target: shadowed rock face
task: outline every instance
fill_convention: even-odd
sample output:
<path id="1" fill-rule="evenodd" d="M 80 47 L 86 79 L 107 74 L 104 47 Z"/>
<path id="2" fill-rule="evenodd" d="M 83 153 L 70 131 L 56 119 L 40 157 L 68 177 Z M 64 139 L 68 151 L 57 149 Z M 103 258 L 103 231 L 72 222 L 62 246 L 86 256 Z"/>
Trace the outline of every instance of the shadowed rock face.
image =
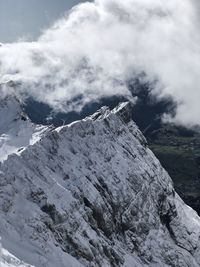
<path id="1" fill-rule="evenodd" d="M 124 103 L 111 111 L 105 107 L 83 120 L 45 132 L 39 141 L 25 149 L 20 155 L 12 155 L 0 165 L 0 231 L 3 246 L 24 261 L 38 267 L 99 266 L 114 266 L 134 267 L 157 266 L 196 267 L 200 265 L 200 219 L 192 209 L 185 205 L 175 192 L 170 178 L 148 147 L 146 140 L 132 120 L 130 104 Z M 11 242 L 17 244 L 13 248 Z"/>

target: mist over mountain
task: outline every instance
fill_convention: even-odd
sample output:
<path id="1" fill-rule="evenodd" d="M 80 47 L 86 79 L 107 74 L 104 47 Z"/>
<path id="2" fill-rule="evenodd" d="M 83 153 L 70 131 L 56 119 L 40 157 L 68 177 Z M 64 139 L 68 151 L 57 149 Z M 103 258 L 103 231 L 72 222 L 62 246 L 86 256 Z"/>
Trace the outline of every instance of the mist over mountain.
<path id="1" fill-rule="evenodd" d="M 76 110 L 68 112 L 55 112 L 52 107 L 45 103 L 35 101 L 33 98 L 28 98 L 24 103 L 24 109 L 33 122 L 47 125 L 52 124 L 56 126 L 61 126 L 83 118 L 90 115 L 103 106 L 107 106 L 112 109 L 117 105 L 122 102 L 130 100 L 133 104 L 132 117 L 137 124 L 143 132 L 151 131 L 160 128 L 163 123 L 163 117 L 167 115 L 172 117 L 176 115 L 177 103 L 175 103 L 171 97 L 166 97 L 159 99 L 152 95 L 152 91 L 154 87 L 154 84 L 145 83 L 139 79 L 135 79 L 130 81 L 128 86 L 130 94 L 129 97 L 117 95 L 109 97 L 103 97 L 96 101 L 92 101 L 84 106 L 80 112 L 77 112 Z M 82 96 L 79 97 L 81 102 Z"/>
<path id="2" fill-rule="evenodd" d="M 105 0 L 98 0 L 78 5 L 68 14 L 47 31 L 35 42 L 20 42 L 12 44 L 4 44 L 0 50 L 0 83 L 10 80 L 22 83 L 17 92 L 24 98 L 32 98 L 37 101 L 50 105 L 56 111 L 68 112 L 73 111 L 79 112 L 87 104 L 109 96 L 119 95 L 127 98 L 131 97 L 128 82 L 145 72 L 144 82 L 156 83 L 152 94 L 158 98 L 171 96 L 178 105 L 176 115 L 173 119 L 169 116 L 164 118 L 186 125 L 199 124 L 199 71 L 200 53 L 198 44 L 199 38 L 198 2 L 189 0 L 172 0 L 165 2 L 157 0 L 146 1 L 132 0 L 125 1 Z"/>

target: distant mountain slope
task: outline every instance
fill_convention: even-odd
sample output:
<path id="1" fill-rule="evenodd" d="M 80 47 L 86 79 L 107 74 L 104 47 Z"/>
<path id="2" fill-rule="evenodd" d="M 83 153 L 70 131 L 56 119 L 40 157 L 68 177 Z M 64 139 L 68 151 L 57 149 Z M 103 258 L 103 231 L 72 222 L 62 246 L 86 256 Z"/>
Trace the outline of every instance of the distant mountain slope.
<path id="1" fill-rule="evenodd" d="M 83 120 L 45 132 L 41 135 L 39 140 L 32 145 L 27 146 L 20 154 L 13 154 L 6 160 L 0 164 L 0 232 L 3 247 L 22 260 L 37 267 L 97 267 L 142 267 L 151 266 L 198 267 L 200 263 L 200 219 L 192 209 L 185 205 L 175 192 L 170 178 L 148 147 L 146 140 L 132 120 L 131 108 L 128 103 L 124 103 L 112 111 L 104 107 L 93 115 Z"/>
<path id="2" fill-rule="evenodd" d="M 23 104 L 19 101 L 17 97 L 13 96 L 8 96 L 0 100 L 0 161 L 6 160 L 10 154 L 17 153 L 21 153 L 23 149 L 27 147 L 28 145 L 32 145 L 39 140 L 42 134 L 50 128 L 41 125 L 41 126 L 32 123 L 27 116 L 23 111 Z"/>

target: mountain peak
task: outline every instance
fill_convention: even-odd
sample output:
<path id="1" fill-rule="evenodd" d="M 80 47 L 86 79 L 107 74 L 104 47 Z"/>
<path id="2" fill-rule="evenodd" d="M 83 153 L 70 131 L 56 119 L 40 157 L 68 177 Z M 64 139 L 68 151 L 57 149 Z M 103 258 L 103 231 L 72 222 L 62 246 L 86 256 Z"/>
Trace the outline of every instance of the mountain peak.
<path id="1" fill-rule="evenodd" d="M 121 119 L 126 123 L 130 122 L 132 120 L 132 116 L 133 104 L 130 102 L 124 102 L 120 104 L 119 104 L 112 112 L 120 116 Z"/>
<path id="2" fill-rule="evenodd" d="M 118 115 L 123 121 L 127 123 L 131 120 L 132 104 L 129 102 L 122 102 L 124 103 L 120 103 L 117 107 L 112 110 L 109 109 L 109 107 L 105 106 L 100 109 L 92 115 L 86 118 L 87 119 L 89 118 L 93 120 L 102 120 L 109 116 L 109 115 L 113 113 L 114 114 Z"/>

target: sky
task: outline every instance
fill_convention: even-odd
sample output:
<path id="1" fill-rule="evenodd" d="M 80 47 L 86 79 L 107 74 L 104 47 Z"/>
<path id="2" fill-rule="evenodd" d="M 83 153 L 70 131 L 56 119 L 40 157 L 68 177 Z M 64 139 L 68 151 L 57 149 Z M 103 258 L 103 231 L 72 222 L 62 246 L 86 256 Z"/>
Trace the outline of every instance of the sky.
<path id="1" fill-rule="evenodd" d="M 17 41 L 20 39 L 24 39 L 35 40 L 41 33 L 45 29 L 51 26 L 54 21 L 56 20 L 72 7 L 82 0 L 0 0 L 0 42 L 12 42 Z"/>

